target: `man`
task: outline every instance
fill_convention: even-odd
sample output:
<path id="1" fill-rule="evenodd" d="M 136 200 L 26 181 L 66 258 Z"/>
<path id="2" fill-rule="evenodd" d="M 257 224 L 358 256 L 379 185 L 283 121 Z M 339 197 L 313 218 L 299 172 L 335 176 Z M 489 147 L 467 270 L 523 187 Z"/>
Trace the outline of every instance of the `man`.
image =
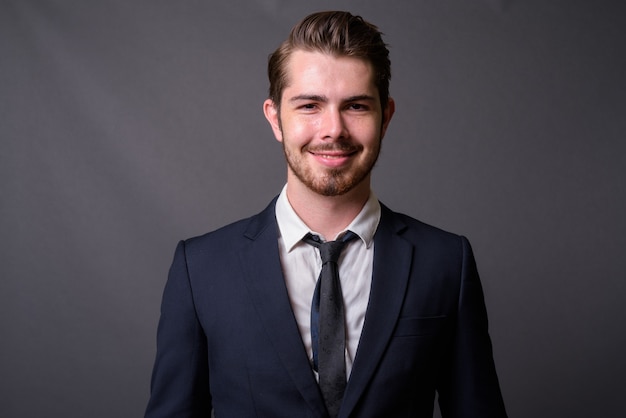
<path id="1" fill-rule="evenodd" d="M 395 106 L 388 93 L 390 66 L 387 49 L 376 27 L 346 12 L 324 12 L 305 17 L 269 60 L 270 97 L 262 107 L 277 140 L 282 143 L 287 163 L 287 185 L 261 214 L 178 244 L 163 299 L 151 396 L 145 417 L 208 417 L 213 409 L 216 417 L 286 417 L 432 417 L 436 391 L 443 417 L 506 417 L 494 365 L 482 291 L 469 241 L 394 212 L 379 203 L 370 189 L 370 177 Z"/>

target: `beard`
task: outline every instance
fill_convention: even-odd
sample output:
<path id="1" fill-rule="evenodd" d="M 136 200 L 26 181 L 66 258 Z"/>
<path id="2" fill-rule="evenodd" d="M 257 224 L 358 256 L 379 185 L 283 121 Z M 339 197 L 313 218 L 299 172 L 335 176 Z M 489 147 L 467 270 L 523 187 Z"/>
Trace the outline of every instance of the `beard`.
<path id="1" fill-rule="evenodd" d="M 310 152 L 331 151 L 339 151 L 353 153 L 363 153 L 363 147 L 344 142 L 340 142 L 313 147 L 306 146 L 296 151 L 288 149 L 285 145 L 286 141 L 282 141 L 284 154 L 289 168 L 299 181 L 315 193 L 325 196 L 340 196 L 352 190 L 369 176 L 378 158 L 380 151 L 381 140 L 379 139 L 378 144 L 368 152 L 365 159 L 352 161 L 348 166 L 336 169 L 315 167 L 308 163 L 306 157 Z"/>

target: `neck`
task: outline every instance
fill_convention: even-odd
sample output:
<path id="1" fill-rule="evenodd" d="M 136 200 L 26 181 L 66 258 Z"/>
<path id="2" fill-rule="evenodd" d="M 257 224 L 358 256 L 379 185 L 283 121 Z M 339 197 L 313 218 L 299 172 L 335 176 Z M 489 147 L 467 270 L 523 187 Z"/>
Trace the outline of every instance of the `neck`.
<path id="1" fill-rule="evenodd" d="M 290 203 L 296 213 L 310 229 L 323 235 L 326 240 L 332 240 L 352 222 L 362 209 L 369 197 L 370 193 L 369 178 L 352 190 L 340 196 L 324 196 L 314 192 L 298 182 L 287 182 L 287 196 Z"/>

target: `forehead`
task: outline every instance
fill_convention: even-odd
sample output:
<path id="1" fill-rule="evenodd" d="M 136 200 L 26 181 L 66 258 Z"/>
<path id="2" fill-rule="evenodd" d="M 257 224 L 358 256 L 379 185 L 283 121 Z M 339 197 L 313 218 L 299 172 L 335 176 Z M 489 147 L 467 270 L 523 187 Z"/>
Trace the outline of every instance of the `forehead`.
<path id="1" fill-rule="evenodd" d="M 378 91 L 374 82 L 374 72 L 372 64 L 368 61 L 362 58 L 331 54 L 317 51 L 308 51 L 297 49 L 291 53 L 285 67 L 286 84 L 284 89 L 333 89 L 342 88 L 363 90 L 357 93 L 367 93 L 372 94 Z"/>

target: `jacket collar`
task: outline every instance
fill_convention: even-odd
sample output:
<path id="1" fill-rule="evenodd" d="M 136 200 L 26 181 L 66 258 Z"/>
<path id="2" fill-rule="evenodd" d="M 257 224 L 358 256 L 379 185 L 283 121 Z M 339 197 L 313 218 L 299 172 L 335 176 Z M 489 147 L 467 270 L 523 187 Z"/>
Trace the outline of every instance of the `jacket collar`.
<path id="1" fill-rule="evenodd" d="M 278 229 L 275 216 L 275 198 L 266 209 L 258 215 L 251 218 L 244 235 L 247 241 L 242 248 L 240 259 L 245 272 L 244 278 L 249 294 L 258 314 L 260 324 L 265 330 L 277 353 L 293 382 L 316 416 L 327 417 L 325 406 L 305 350 L 290 303 L 280 263 L 278 245 Z"/>
<path id="2" fill-rule="evenodd" d="M 340 413 L 340 417 L 348 417 L 363 394 L 374 374 L 390 340 L 401 309 L 407 286 L 412 262 L 413 245 L 400 236 L 406 225 L 393 212 L 382 204 L 381 221 L 374 238 L 374 253 L 372 287 L 364 324 L 357 352 Z"/>

